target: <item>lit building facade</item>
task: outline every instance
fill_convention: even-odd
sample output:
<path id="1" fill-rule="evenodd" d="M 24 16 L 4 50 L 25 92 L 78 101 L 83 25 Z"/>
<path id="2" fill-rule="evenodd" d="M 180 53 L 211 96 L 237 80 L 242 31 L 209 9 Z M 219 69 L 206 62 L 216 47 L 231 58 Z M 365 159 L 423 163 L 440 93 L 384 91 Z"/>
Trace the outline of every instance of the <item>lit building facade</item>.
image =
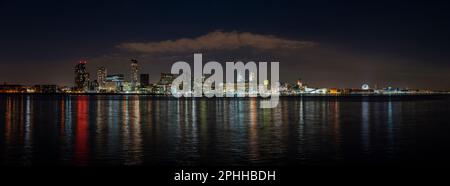
<path id="1" fill-rule="evenodd" d="M 35 85 L 34 87 L 35 93 L 56 93 L 60 92 L 58 86 L 56 85 Z"/>

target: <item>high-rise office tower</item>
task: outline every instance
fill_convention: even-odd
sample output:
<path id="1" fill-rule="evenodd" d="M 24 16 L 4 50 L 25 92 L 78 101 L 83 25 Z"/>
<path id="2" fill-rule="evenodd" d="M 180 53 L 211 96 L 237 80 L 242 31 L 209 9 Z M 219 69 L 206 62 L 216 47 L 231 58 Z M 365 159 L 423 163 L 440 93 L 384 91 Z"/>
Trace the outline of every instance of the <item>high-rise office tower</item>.
<path id="1" fill-rule="evenodd" d="M 142 87 L 146 87 L 150 85 L 149 80 L 149 74 L 140 74 L 140 84 Z"/>
<path id="2" fill-rule="evenodd" d="M 97 70 L 97 81 L 100 89 L 101 89 L 105 86 L 106 82 L 107 71 L 105 67 L 99 67 Z"/>
<path id="3" fill-rule="evenodd" d="M 131 59 L 131 87 L 133 91 L 135 91 L 137 87 L 139 82 L 138 81 L 138 76 L 139 72 L 138 67 L 138 61 L 134 59 Z"/>
<path id="4" fill-rule="evenodd" d="M 80 61 L 75 67 L 75 89 L 78 91 L 87 91 L 89 88 L 89 74 L 86 69 L 86 66 L 87 62 L 85 61 Z"/>

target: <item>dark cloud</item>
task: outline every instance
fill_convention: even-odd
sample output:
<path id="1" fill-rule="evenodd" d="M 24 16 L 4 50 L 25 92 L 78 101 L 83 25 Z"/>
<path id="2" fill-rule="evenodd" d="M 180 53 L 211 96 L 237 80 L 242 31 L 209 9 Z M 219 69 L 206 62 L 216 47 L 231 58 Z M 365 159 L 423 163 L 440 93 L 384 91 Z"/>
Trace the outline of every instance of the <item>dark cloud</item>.
<path id="1" fill-rule="evenodd" d="M 286 49 L 291 49 L 308 48 L 317 45 L 316 43 L 308 41 L 301 41 L 285 39 L 270 35 L 263 35 L 246 32 L 231 32 L 216 31 L 194 38 L 185 38 L 174 40 L 170 40 L 155 42 L 138 42 L 122 43 L 118 45 L 119 48 L 131 51 L 145 53 L 153 53 L 176 52 L 184 52 L 194 50 L 208 49 L 209 50 L 233 50 L 248 47 L 263 50 Z"/>

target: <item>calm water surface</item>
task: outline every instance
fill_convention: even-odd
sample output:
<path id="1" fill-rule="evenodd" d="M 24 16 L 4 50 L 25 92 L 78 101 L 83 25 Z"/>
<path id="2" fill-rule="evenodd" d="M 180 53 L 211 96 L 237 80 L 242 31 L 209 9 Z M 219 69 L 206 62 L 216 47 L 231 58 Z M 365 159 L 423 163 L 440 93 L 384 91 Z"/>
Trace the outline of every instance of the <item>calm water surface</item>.
<path id="1" fill-rule="evenodd" d="M 259 99 L 178 99 L 147 96 L 121 95 L 0 95 L 0 164 L 17 166 L 28 165 L 63 165 L 86 166 L 145 165 L 179 166 L 252 165 L 322 165 L 357 164 L 387 164 L 403 162 L 427 162 L 438 161 L 445 162 L 450 155 L 450 96 L 416 97 L 338 97 L 282 98 L 278 107 L 271 109 L 259 109 Z"/>

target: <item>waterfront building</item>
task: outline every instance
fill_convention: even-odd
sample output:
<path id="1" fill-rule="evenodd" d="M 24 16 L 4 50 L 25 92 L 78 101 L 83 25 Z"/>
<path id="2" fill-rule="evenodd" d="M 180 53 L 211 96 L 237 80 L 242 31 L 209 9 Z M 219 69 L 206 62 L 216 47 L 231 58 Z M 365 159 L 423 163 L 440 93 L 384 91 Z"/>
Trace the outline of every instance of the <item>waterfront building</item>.
<path id="1" fill-rule="evenodd" d="M 89 85 L 89 89 L 88 92 L 95 93 L 99 92 L 99 84 L 97 80 L 93 80 L 95 81 L 91 81 Z"/>
<path id="2" fill-rule="evenodd" d="M 37 93 L 56 93 L 60 92 L 58 86 L 56 85 L 35 85 L 34 88 L 34 92 Z"/>
<path id="3" fill-rule="evenodd" d="M 134 88 L 131 82 L 129 82 L 125 81 L 124 83 L 123 81 L 122 88 L 122 92 L 127 93 L 129 93 L 134 92 Z"/>
<path id="4" fill-rule="evenodd" d="M 148 87 L 150 85 L 149 78 L 149 74 L 140 74 L 140 86 L 143 87 Z"/>
<path id="5" fill-rule="evenodd" d="M 302 79 L 298 79 L 296 82 L 296 84 L 298 88 L 302 88 L 303 87 L 303 83 Z"/>
<path id="6" fill-rule="evenodd" d="M 173 81 L 177 76 L 177 75 L 169 73 L 161 73 L 160 78 L 160 79 L 156 85 L 155 92 L 153 93 L 162 94 L 170 94 L 171 86 L 171 85 Z"/>
<path id="7" fill-rule="evenodd" d="M 342 93 L 341 92 L 341 90 L 337 88 L 330 88 L 329 90 L 329 94 L 333 94 L 334 95 Z"/>
<path id="8" fill-rule="evenodd" d="M 122 74 L 114 74 L 110 75 L 107 75 L 106 77 L 106 81 L 105 86 L 106 92 L 121 92 L 123 91 L 124 75 Z"/>
<path id="9" fill-rule="evenodd" d="M 63 93 L 71 93 L 72 91 L 72 89 L 68 86 L 62 86 L 61 88 L 60 86 L 60 91 Z"/>

